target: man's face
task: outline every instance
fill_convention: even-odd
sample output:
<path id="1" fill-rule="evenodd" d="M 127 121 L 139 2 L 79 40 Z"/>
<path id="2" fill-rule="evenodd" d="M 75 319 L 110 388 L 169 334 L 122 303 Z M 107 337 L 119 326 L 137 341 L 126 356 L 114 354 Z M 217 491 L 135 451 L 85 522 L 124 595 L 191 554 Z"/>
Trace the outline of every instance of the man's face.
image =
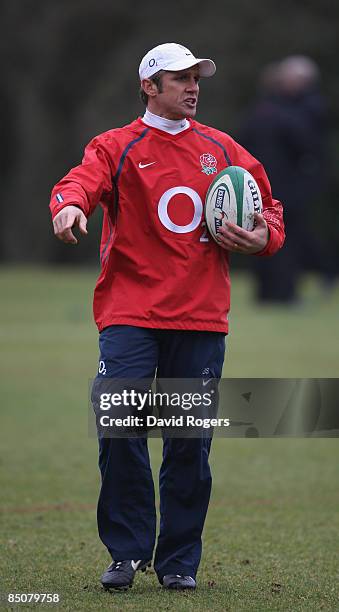
<path id="1" fill-rule="evenodd" d="M 166 118 L 177 120 L 189 117 L 193 118 L 196 113 L 199 90 L 199 69 L 197 65 L 188 69 L 177 71 L 167 71 L 162 75 L 160 92 L 157 90 L 154 96 L 149 97 L 148 109 L 153 113 Z"/>

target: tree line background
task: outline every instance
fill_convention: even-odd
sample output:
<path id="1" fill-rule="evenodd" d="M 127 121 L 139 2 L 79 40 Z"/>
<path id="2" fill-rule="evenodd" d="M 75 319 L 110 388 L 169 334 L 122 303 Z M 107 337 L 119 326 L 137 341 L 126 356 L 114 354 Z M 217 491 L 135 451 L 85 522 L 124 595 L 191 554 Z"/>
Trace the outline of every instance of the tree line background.
<path id="1" fill-rule="evenodd" d="M 339 163 L 339 130 L 338 31 L 339 5 L 329 0 L 286 0 L 283 4 L 273 0 L 208 2 L 199 0 L 174 0 L 170 3 L 101 0 L 3 0 L 0 7 L 1 31 L 0 45 L 4 61 L 1 84 L 2 141 L 1 145 L 2 207 L 0 258 L 2 262 L 97 263 L 101 215 L 95 214 L 89 224 L 89 236 L 74 249 L 61 244 L 53 236 L 48 207 L 50 191 L 55 182 L 81 160 L 83 148 L 93 136 L 108 129 L 128 123 L 144 111 L 138 96 L 138 67 L 141 57 L 152 47 L 163 42 L 181 42 L 199 56 L 213 58 L 217 65 L 217 76 L 202 83 L 197 119 L 235 136 L 243 114 L 255 96 L 258 73 L 267 63 L 279 60 L 290 54 L 306 54 L 318 63 L 322 77 L 322 92 L 328 99 L 330 114 L 331 183 L 321 202 L 320 213 L 315 207 L 312 213 L 324 238 L 338 244 L 339 208 L 336 200 L 339 184 L 336 169 Z"/>

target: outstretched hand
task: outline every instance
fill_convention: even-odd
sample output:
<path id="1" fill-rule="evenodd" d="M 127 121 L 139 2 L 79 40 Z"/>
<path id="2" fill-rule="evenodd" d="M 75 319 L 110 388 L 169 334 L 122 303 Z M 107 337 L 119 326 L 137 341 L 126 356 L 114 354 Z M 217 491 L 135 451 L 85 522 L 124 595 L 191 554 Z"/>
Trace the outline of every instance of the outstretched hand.
<path id="1" fill-rule="evenodd" d="M 72 227 L 78 227 L 81 234 L 86 235 L 88 233 L 86 228 L 87 224 L 87 218 L 81 209 L 75 206 L 71 205 L 65 207 L 54 217 L 53 221 L 54 233 L 57 238 L 66 243 L 71 244 L 77 244 L 78 242 L 72 231 Z"/>
<path id="2" fill-rule="evenodd" d="M 253 230 L 251 231 L 246 230 L 235 224 L 226 221 L 218 231 L 218 242 L 220 246 L 230 251 L 245 254 L 252 254 L 260 251 L 264 249 L 268 241 L 269 236 L 269 232 L 267 224 L 262 214 L 254 213 L 255 226 Z"/>

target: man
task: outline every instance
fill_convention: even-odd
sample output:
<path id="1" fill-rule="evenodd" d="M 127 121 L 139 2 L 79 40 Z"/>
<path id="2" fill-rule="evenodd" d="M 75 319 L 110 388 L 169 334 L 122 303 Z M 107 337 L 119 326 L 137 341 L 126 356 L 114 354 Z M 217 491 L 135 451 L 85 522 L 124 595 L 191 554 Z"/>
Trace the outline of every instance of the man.
<path id="1" fill-rule="evenodd" d="M 95 138 L 86 149 L 83 162 L 58 183 L 52 193 L 51 205 L 55 235 L 66 243 L 77 243 L 71 227 L 76 226 L 86 235 L 86 221 L 100 201 L 104 214 L 101 253 L 102 270 L 95 289 L 94 312 L 100 335 L 100 365 L 98 377 L 153 379 L 156 371 L 159 378 L 221 378 L 229 304 L 228 252 L 233 251 L 249 254 L 271 255 L 282 246 L 284 235 L 281 204 L 272 198 L 268 181 L 261 164 L 225 134 L 194 121 L 199 93 L 199 78 L 213 76 L 216 64 L 210 59 L 198 59 L 183 45 L 167 42 L 149 51 L 142 60 L 139 69 L 142 98 L 147 106 L 145 115 L 125 127 L 111 130 Z M 153 556 L 156 522 L 153 484 L 146 438 L 99 438 L 102 484 L 98 506 L 98 531 L 113 560 L 101 580 L 105 588 L 131 587 L 136 571 L 149 565 Z M 211 476 L 208 462 L 211 440 L 207 438 L 165 438 L 160 476 L 160 531 L 153 565 L 160 582 L 167 589 L 191 589 L 196 587 L 196 575 L 201 556 L 201 537 L 211 490 Z M 264 214 L 256 216 L 256 227 L 251 233 L 229 223 L 220 233 L 220 246 L 208 237 L 202 212 L 206 192 L 215 174 L 230 164 L 244 166 L 255 176 L 263 196 Z"/>
<path id="2" fill-rule="evenodd" d="M 284 249 L 271 259 L 256 259 L 253 266 L 257 280 L 257 297 L 259 301 L 292 305 L 300 305 L 299 285 L 302 272 L 307 267 L 322 269 L 327 286 L 331 286 L 333 256 L 319 240 L 319 232 L 312 231 L 312 206 L 317 197 L 324 196 L 329 180 L 327 173 L 329 166 L 326 149 L 326 104 L 318 89 L 319 69 L 310 58 L 303 56 L 290 56 L 277 63 L 270 64 L 263 69 L 259 79 L 258 96 L 248 110 L 238 133 L 238 139 L 254 155 L 260 159 L 268 172 L 275 195 L 284 202 L 284 215 L 287 237 Z M 312 180 L 315 173 L 320 178 L 316 181 Z"/>

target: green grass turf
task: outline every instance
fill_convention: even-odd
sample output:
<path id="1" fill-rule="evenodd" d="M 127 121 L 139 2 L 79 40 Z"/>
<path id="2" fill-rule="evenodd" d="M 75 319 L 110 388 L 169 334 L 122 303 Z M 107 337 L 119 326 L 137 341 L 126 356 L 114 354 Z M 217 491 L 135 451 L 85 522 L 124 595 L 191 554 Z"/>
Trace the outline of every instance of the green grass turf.
<path id="1" fill-rule="evenodd" d="M 292 610 L 339 610 L 338 563 L 339 537 L 338 442 L 334 439 L 214 440 L 211 461 L 214 478 L 213 492 L 204 535 L 204 553 L 198 576 L 199 588 L 195 593 L 171 593 L 162 591 L 152 570 L 137 576 L 132 590 L 125 594 L 103 592 L 97 579 L 109 560 L 96 532 L 95 506 L 99 484 L 96 441 L 87 436 L 87 381 L 95 372 L 97 361 L 97 334 L 91 319 L 91 293 L 96 273 L 78 270 L 11 268 L 0 270 L 2 300 L 0 313 L 1 361 L 1 518 L 0 592 L 59 592 L 63 610 Z M 306 280 L 303 287 L 305 306 L 299 309 L 259 308 L 252 303 L 250 278 L 234 274 L 231 331 L 224 373 L 228 376 L 328 377 L 338 375 L 338 288 L 329 296 L 323 296 L 315 279 Z M 150 446 L 155 475 L 160 462 L 161 442 L 153 439 Z M 10 605 L 1 600 L 6 609 L 51 609 L 45 605 Z"/>

